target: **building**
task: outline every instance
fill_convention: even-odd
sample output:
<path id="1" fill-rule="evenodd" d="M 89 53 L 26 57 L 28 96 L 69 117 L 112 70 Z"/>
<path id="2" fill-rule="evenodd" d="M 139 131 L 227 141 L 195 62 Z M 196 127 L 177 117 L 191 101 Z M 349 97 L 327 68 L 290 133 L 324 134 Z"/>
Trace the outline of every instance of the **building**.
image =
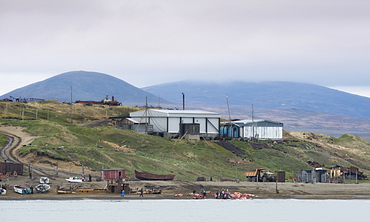
<path id="1" fill-rule="evenodd" d="M 9 174 L 13 175 L 15 172 L 18 175 L 23 175 L 23 164 L 8 162 L 0 162 L 0 173 L 2 173 L 4 175 Z"/>
<path id="2" fill-rule="evenodd" d="M 321 169 L 305 170 L 300 170 L 298 173 L 298 182 L 313 183 L 321 182 L 322 183 L 326 183 L 327 181 L 327 170 L 323 170 L 320 168 Z"/>
<path id="3" fill-rule="evenodd" d="M 235 138 L 241 138 L 247 140 L 254 140 L 252 139 L 261 140 L 283 140 L 283 123 L 265 120 L 243 120 L 227 122 L 221 123 L 220 132 L 222 138 L 226 138 L 230 139 Z"/>
<path id="4" fill-rule="evenodd" d="M 127 124 L 131 124 L 131 126 L 121 126 L 124 128 L 130 128 L 136 132 L 153 134 L 169 138 L 175 138 L 198 139 L 202 138 L 207 139 L 212 139 L 219 137 L 220 119 L 220 114 L 212 112 L 199 110 L 171 110 L 149 109 L 139 111 L 130 113 L 130 117 L 125 120 Z"/>
<path id="5" fill-rule="evenodd" d="M 119 179 L 126 178 L 125 171 L 124 169 L 102 169 L 101 174 L 101 176 L 102 180 L 106 180 L 113 179 L 117 180 Z"/>

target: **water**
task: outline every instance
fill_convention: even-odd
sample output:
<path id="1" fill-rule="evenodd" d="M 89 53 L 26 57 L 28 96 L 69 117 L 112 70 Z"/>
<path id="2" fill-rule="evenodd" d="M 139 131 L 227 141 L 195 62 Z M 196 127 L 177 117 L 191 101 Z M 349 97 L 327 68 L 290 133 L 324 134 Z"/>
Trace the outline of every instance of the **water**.
<path id="1" fill-rule="evenodd" d="M 286 222 L 295 221 L 306 222 L 319 221 L 354 221 L 358 222 L 370 220 L 368 210 L 370 206 L 370 200 L 318 200 L 266 199 L 244 200 L 223 200 L 209 199 L 207 200 L 64 200 L 60 201 L 56 200 L 52 200 L 0 201 L 0 220 L 6 222 L 15 221 L 19 222 L 26 221 L 69 221 L 139 221 L 224 221 L 282 221 Z"/>

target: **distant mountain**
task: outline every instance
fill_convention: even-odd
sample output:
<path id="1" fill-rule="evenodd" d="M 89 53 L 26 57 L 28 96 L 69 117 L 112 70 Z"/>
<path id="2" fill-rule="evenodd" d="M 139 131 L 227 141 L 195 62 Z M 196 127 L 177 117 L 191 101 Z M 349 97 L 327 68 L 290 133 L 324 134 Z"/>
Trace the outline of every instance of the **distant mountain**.
<path id="1" fill-rule="evenodd" d="M 48 100 L 56 100 L 62 102 L 71 102 L 71 92 L 72 94 L 72 102 L 79 100 L 100 101 L 108 95 L 110 100 L 114 95 L 114 99 L 120 102 L 124 105 L 139 106 L 145 106 L 147 97 L 149 105 L 157 106 L 158 102 L 158 97 L 152 94 L 142 90 L 122 80 L 106 74 L 94 72 L 78 71 L 73 71 L 57 75 L 47 79 L 12 91 L 1 96 L 1 99 L 13 97 L 16 98 L 36 98 Z M 161 102 L 165 104 L 171 104 L 163 99 Z"/>
<path id="2" fill-rule="evenodd" d="M 300 109 L 332 113 L 359 117 L 370 118 L 370 98 L 359 96 L 321 86 L 310 84 L 287 82 L 238 82 L 220 83 L 188 82 L 184 81 L 158 85 L 142 88 L 144 90 L 152 93 L 177 104 L 182 104 L 182 93 L 185 93 L 185 101 L 188 106 L 202 106 L 215 107 L 226 106 L 227 101 L 226 96 L 231 107 L 239 107 L 250 108 L 253 104 L 256 109 L 272 109 L 277 110 Z"/>
<path id="3" fill-rule="evenodd" d="M 370 98 L 359 96 L 317 85 L 300 83 L 286 82 L 237 82 L 219 83 L 182 81 L 163 84 L 142 88 L 144 90 L 159 96 L 164 99 L 174 102 L 177 106 L 181 106 L 183 98 L 182 93 L 185 95 L 185 107 L 190 109 L 202 107 L 209 110 L 213 110 L 223 114 L 224 117 L 228 118 L 228 110 L 227 101 L 230 108 L 231 118 L 251 118 L 253 105 L 255 118 L 264 118 L 283 122 L 286 129 L 306 129 L 349 130 L 365 131 L 369 132 L 370 120 Z"/>

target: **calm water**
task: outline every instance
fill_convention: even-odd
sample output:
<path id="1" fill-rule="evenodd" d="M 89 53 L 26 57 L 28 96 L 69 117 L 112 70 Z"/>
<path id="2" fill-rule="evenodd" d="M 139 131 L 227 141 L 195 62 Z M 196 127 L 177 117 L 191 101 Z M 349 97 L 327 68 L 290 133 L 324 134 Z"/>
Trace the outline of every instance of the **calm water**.
<path id="1" fill-rule="evenodd" d="M 11 221 L 61 221 L 65 222 L 80 221 L 224 221 L 281 221 L 287 222 L 292 221 L 347 221 L 370 221 L 370 200 L 276 200 L 269 199 L 257 200 L 222 200 L 211 199 L 207 200 L 119 200 L 115 201 L 109 200 L 68 200 L 64 201 L 48 200 L 12 201 L 0 201 L 0 221 L 8 222 Z"/>

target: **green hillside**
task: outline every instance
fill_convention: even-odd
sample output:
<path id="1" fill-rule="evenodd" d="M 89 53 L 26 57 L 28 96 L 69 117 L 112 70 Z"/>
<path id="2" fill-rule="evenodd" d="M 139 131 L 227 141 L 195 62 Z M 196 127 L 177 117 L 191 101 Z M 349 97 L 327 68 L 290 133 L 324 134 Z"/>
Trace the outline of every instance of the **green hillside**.
<path id="1" fill-rule="evenodd" d="M 32 144 L 22 147 L 19 151 L 20 157 L 30 157 L 34 163 L 49 165 L 59 161 L 67 162 L 77 166 L 82 166 L 98 171 L 103 168 L 125 168 L 129 177 L 134 178 L 134 170 L 145 171 L 158 174 L 175 174 L 177 180 L 194 180 L 200 176 L 217 180 L 223 177 L 245 180 L 243 173 L 247 170 L 252 170 L 258 167 L 266 167 L 273 171 L 286 171 L 287 178 L 301 169 L 313 169 L 306 162 L 315 161 L 326 167 L 338 165 L 345 166 L 356 166 L 367 175 L 370 175 L 369 157 L 370 143 L 358 137 L 346 134 L 339 138 L 310 133 L 284 132 L 284 142 L 255 142 L 231 141 L 226 143 L 238 148 L 239 152 L 233 152 L 221 146 L 215 141 L 202 141 L 172 140 L 115 128 L 109 121 L 104 126 L 94 126 L 94 120 L 108 120 L 109 116 L 125 115 L 139 109 L 135 107 L 84 106 L 79 104 L 72 105 L 51 101 L 24 103 L 0 102 L 1 125 L 22 127 L 33 136 L 38 136 Z M 5 143 L 6 138 L 0 135 L 0 145 Z"/>

